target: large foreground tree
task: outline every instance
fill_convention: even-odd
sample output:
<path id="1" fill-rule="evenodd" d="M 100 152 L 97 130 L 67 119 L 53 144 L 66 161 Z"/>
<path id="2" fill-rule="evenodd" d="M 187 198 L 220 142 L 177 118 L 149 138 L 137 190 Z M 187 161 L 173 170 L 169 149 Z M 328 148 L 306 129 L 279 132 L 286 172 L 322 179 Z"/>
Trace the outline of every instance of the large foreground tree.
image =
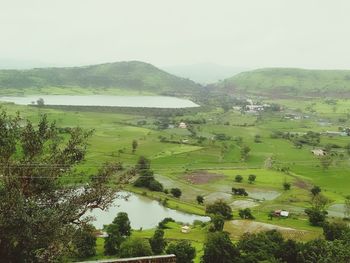
<path id="1" fill-rule="evenodd" d="M 111 187 L 110 178 L 121 168 L 120 164 L 106 164 L 94 175 L 88 175 L 77 171 L 76 166 L 84 160 L 87 147 L 87 141 L 92 131 L 84 131 L 78 127 L 70 129 L 61 135 L 54 123 L 48 123 L 46 116 L 41 117 L 37 126 L 28 120 L 24 120 L 18 115 L 12 117 L 3 112 L 0 115 L 0 257 L 2 262 L 58 262 L 63 259 L 66 253 L 72 246 L 73 235 L 81 227 L 89 222 L 89 218 L 84 216 L 90 209 L 97 208 L 106 209 L 115 196 L 116 187 Z M 88 178 L 83 185 L 61 183 L 68 179 L 77 181 Z"/>

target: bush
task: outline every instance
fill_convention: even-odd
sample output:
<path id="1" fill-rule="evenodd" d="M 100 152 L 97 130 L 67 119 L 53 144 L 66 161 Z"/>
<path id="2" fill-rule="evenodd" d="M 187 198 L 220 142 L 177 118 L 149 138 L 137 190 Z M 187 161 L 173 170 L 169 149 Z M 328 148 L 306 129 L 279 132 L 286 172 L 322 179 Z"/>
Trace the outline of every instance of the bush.
<path id="1" fill-rule="evenodd" d="M 196 255 L 196 251 L 189 241 L 185 240 L 182 240 L 175 243 L 171 243 L 166 250 L 167 255 L 168 254 L 175 254 L 176 256 L 176 262 L 179 263 L 192 263 Z"/>
<path id="2" fill-rule="evenodd" d="M 242 182 L 243 178 L 241 175 L 236 175 L 235 177 L 235 181 L 239 183 Z"/>
<path id="3" fill-rule="evenodd" d="M 244 208 L 246 209 L 240 209 L 239 212 L 239 216 L 243 219 L 255 219 L 255 217 L 251 214 L 251 210 L 248 208 Z"/>
<path id="4" fill-rule="evenodd" d="M 163 185 L 159 182 L 156 180 L 154 179 L 150 181 L 149 186 L 148 185 L 149 190 L 153 191 L 162 192 L 163 190 Z"/>
<path id="5" fill-rule="evenodd" d="M 170 192 L 174 197 L 179 198 L 180 197 L 182 193 L 180 189 L 178 188 L 172 188 L 170 191 Z"/>
<path id="6" fill-rule="evenodd" d="M 158 228 L 161 229 L 165 229 L 167 228 L 166 225 L 168 222 L 175 222 L 175 220 L 169 217 L 165 218 L 162 220 L 162 221 L 158 223 Z"/>
<path id="7" fill-rule="evenodd" d="M 236 188 L 232 187 L 232 192 L 234 195 L 247 196 L 248 196 L 248 194 L 244 188 Z"/>
<path id="8" fill-rule="evenodd" d="M 148 241 L 143 239 L 137 238 L 129 238 L 121 244 L 120 249 L 120 257 L 122 258 L 137 257 L 148 256 L 152 255 L 152 250 L 150 245 Z"/>
<path id="9" fill-rule="evenodd" d="M 230 206 L 225 202 L 222 200 L 218 200 L 213 203 L 214 204 L 207 205 L 206 209 L 206 213 L 209 214 L 220 215 L 225 219 L 230 220 L 228 219 L 232 219 L 232 210 Z"/>

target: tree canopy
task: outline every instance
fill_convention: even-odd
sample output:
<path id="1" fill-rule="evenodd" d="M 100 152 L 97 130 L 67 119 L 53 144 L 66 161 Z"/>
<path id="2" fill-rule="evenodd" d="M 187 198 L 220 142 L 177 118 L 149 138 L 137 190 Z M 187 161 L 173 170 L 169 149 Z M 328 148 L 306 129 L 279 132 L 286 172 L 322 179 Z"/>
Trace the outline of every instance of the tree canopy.
<path id="1" fill-rule="evenodd" d="M 114 198 L 116 190 L 109 183 L 112 176 L 123 167 L 119 164 L 107 164 L 100 168 L 96 174 L 88 176 L 87 174 L 76 171 L 75 167 L 84 160 L 87 149 L 87 140 L 93 132 L 75 128 L 70 129 L 64 138 L 60 135 L 54 122 L 49 122 L 44 114 L 40 119 L 37 125 L 28 120 L 22 119 L 18 113 L 14 118 L 3 111 L 0 115 L 0 175 L 0 226 L 0 259 L 5 262 L 44 262 L 59 261 L 67 251 L 76 229 L 89 222 L 89 218 L 84 216 L 88 210 L 95 208 L 106 209 Z M 63 185 L 61 180 L 65 178 L 80 180 L 84 178 L 86 182 L 80 185 Z"/>

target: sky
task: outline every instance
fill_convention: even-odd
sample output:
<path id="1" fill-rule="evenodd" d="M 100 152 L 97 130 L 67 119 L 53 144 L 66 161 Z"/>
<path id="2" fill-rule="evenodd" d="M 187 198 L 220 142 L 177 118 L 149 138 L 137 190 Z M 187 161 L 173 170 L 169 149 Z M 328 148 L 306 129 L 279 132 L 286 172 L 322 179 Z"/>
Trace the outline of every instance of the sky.
<path id="1" fill-rule="evenodd" d="M 162 66 L 208 63 L 248 68 L 271 67 L 291 67 L 337 69 L 350 69 L 350 0 L 344 0 L 0 0 L 0 61 L 16 61 L 26 63 L 40 63 L 59 66 L 80 65 L 129 60 L 139 60 Z"/>

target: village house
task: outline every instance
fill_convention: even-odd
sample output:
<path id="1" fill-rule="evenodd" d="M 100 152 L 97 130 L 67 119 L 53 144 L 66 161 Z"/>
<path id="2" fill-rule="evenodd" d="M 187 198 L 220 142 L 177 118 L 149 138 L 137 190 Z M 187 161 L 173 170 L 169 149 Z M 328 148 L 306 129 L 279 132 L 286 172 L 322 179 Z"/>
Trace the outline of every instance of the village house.
<path id="1" fill-rule="evenodd" d="M 181 227 L 181 232 L 184 233 L 189 233 L 190 231 L 190 227 L 186 225 Z"/>
<path id="2" fill-rule="evenodd" d="M 289 212 L 284 210 L 275 210 L 274 212 L 274 216 L 279 217 L 289 217 Z"/>
<path id="3" fill-rule="evenodd" d="M 182 129 L 187 129 L 187 124 L 184 122 L 180 122 L 178 127 Z"/>
<path id="4" fill-rule="evenodd" d="M 310 151 L 316 156 L 325 156 L 327 154 L 325 150 L 321 149 L 314 149 Z"/>

